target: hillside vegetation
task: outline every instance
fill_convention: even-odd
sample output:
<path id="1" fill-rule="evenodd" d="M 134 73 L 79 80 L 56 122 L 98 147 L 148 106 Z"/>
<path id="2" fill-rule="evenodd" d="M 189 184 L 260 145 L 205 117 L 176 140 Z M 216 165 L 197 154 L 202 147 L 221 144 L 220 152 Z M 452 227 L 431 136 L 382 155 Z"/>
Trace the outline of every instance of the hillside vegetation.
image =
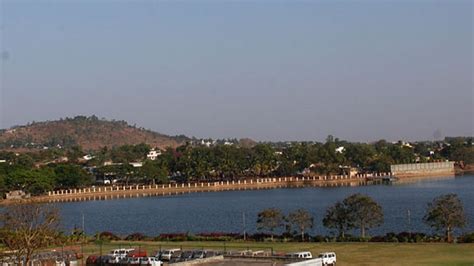
<path id="1" fill-rule="evenodd" d="M 168 147 L 176 147 L 183 143 L 186 139 L 185 137 L 172 137 L 145 129 L 132 126 L 124 121 L 120 121 L 100 119 L 95 116 L 77 116 L 73 118 L 67 118 L 54 121 L 36 122 L 23 126 L 19 126 L 6 130 L 0 131 L 0 149 L 18 150 L 25 149 L 40 149 L 56 147 L 62 147 L 66 148 L 76 146 L 81 146 L 83 150 L 97 150 L 103 147 L 113 147 L 125 145 L 133 145 L 141 143 L 145 143 L 153 147 L 165 148 Z"/>

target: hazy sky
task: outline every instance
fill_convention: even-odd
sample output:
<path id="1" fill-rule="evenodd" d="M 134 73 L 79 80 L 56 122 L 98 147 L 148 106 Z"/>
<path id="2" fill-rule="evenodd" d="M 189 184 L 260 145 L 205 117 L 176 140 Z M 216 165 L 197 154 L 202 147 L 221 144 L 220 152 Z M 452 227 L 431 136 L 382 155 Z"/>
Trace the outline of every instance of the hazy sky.
<path id="1" fill-rule="evenodd" d="M 432 139 L 436 129 L 444 135 L 473 135 L 473 19 L 474 1 L 435 1 L 419 0 L 407 1 L 183 1 L 114 1 L 68 0 L 44 1 L 0 0 L 1 40 L 1 88 L 0 129 L 29 122 L 83 114 L 123 120 L 167 134 L 182 134 L 199 137 L 248 137 L 260 140 L 322 140 L 329 134 L 345 139 L 363 141 L 379 139 Z"/>

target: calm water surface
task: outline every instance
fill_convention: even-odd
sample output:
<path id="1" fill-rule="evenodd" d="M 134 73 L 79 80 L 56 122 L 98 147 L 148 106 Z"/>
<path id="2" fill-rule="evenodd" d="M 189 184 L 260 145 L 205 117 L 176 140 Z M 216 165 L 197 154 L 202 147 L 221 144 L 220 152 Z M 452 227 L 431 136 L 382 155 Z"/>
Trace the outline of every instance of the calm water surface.
<path id="1" fill-rule="evenodd" d="M 457 193 L 463 202 L 468 219 L 468 226 L 461 231 L 474 231 L 474 175 L 455 177 L 401 184 L 327 188 L 304 188 L 196 193 L 172 196 L 123 199 L 66 203 L 59 204 L 63 221 L 63 227 L 67 230 L 82 226 L 82 214 L 84 214 L 85 229 L 88 234 L 104 231 L 110 231 L 122 235 L 139 232 L 152 236 L 162 233 L 243 232 L 243 213 L 245 213 L 246 227 L 247 232 L 255 232 L 255 223 L 258 212 L 266 208 L 275 207 L 280 209 L 287 213 L 301 207 L 311 212 L 315 219 L 315 226 L 312 231 L 313 234 L 324 234 L 328 233 L 321 223 L 326 208 L 354 193 L 362 193 L 371 196 L 383 207 L 385 220 L 383 225 L 370 231 L 372 235 L 410 230 L 431 233 L 431 229 L 425 226 L 421 221 L 427 205 L 433 198 L 442 194 Z M 409 226 L 407 215 L 409 209 L 411 214 L 411 226 Z"/>

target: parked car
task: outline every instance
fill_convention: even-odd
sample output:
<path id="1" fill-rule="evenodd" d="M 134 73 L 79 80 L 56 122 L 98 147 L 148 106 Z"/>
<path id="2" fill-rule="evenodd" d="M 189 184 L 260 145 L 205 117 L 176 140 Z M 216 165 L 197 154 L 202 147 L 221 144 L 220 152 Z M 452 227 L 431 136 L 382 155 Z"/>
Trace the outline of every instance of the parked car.
<path id="1" fill-rule="evenodd" d="M 114 256 L 111 256 L 111 257 L 108 262 L 110 264 L 115 264 L 119 263 L 124 259 L 122 258 L 117 255 Z"/>
<path id="2" fill-rule="evenodd" d="M 160 266 L 163 265 L 163 262 L 158 259 L 159 258 L 153 257 L 142 257 L 144 258 L 140 258 L 140 265 Z"/>
<path id="3" fill-rule="evenodd" d="M 196 250 L 198 251 L 194 251 L 193 256 L 194 259 L 202 259 L 206 257 L 206 251 L 202 250 Z"/>
<path id="4" fill-rule="evenodd" d="M 180 257 L 181 259 L 181 261 L 185 261 L 192 260 L 193 258 L 193 256 L 194 252 L 192 251 L 185 251 L 183 252 L 182 252 Z"/>
<path id="5" fill-rule="evenodd" d="M 95 265 L 97 261 L 98 256 L 94 255 L 91 255 L 87 257 L 86 262 L 87 265 Z"/>
<path id="6" fill-rule="evenodd" d="M 311 252 L 305 251 L 303 252 L 298 252 L 292 253 L 288 253 L 286 256 L 290 258 L 307 259 L 312 259 L 313 257 Z"/>
<path id="7" fill-rule="evenodd" d="M 205 258 L 207 258 L 217 256 L 222 255 L 222 253 L 217 251 L 210 250 L 206 250 L 208 251 L 205 251 Z"/>
<path id="8" fill-rule="evenodd" d="M 323 261 L 322 260 L 323 265 L 335 265 L 336 263 L 336 256 L 335 252 L 326 252 L 324 253 L 320 253 L 318 257 L 322 259 Z"/>
<path id="9" fill-rule="evenodd" d="M 146 250 L 142 249 L 135 249 L 131 251 L 125 256 L 130 257 L 147 257 L 147 253 Z"/>
<path id="10" fill-rule="evenodd" d="M 169 263 L 173 263 L 180 262 L 182 261 L 181 256 L 181 255 L 183 251 L 182 250 L 174 252 L 170 259 Z"/>
<path id="11" fill-rule="evenodd" d="M 160 259 L 166 261 L 170 261 L 174 254 L 175 256 L 178 255 L 178 258 L 181 253 L 181 250 L 179 249 L 171 249 L 167 250 L 163 250 L 165 251 L 161 252 L 161 256 Z"/>
<path id="12" fill-rule="evenodd" d="M 104 256 L 99 256 L 96 261 L 96 266 L 97 264 L 102 265 L 104 265 L 109 263 L 109 259 L 110 260 L 114 258 L 108 255 L 102 255 Z"/>
<path id="13" fill-rule="evenodd" d="M 123 248 L 119 249 L 115 249 L 111 251 L 108 255 L 115 257 L 122 258 L 126 257 L 128 253 L 129 253 L 135 250 L 133 249 L 128 249 Z"/>
<path id="14" fill-rule="evenodd" d="M 129 264 L 135 265 L 140 264 L 140 261 L 141 257 L 127 257 L 126 263 Z"/>

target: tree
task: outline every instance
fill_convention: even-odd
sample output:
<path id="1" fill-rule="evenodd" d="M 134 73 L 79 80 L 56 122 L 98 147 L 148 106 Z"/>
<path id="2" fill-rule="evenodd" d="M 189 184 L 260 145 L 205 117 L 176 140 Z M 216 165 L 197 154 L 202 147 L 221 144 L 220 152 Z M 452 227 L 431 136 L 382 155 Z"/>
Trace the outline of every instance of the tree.
<path id="1" fill-rule="evenodd" d="M 60 164 L 51 166 L 54 170 L 56 177 L 56 186 L 60 188 L 75 188 L 91 184 L 92 182 L 92 176 L 88 172 L 78 165 L 72 164 Z"/>
<path id="2" fill-rule="evenodd" d="M 59 221 L 59 215 L 57 209 L 50 205 L 40 204 L 16 204 L 5 207 L 0 214 L 0 222 L 3 226 L 0 230 L 0 241 L 17 259 L 18 265 L 30 265 L 31 258 L 35 251 L 45 247 L 49 244 L 54 241 L 58 233 Z"/>
<path id="3" fill-rule="evenodd" d="M 258 230 L 262 230 L 266 229 L 270 231 L 271 237 L 272 242 L 273 240 L 273 236 L 274 230 L 279 228 L 283 226 L 284 224 L 284 218 L 285 218 L 281 211 L 278 209 L 273 208 L 269 208 L 264 210 L 258 214 L 257 224 L 257 228 Z"/>
<path id="4" fill-rule="evenodd" d="M 271 145 L 267 144 L 258 144 L 252 148 L 253 162 L 253 169 L 254 173 L 258 176 L 268 176 L 276 169 L 277 163 L 277 159 L 275 155 L 275 151 Z"/>
<path id="5" fill-rule="evenodd" d="M 151 161 L 147 160 L 139 170 L 140 177 L 147 181 L 152 181 L 153 185 L 156 182 L 162 183 L 166 183 L 168 175 L 169 175 L 167 167 L 163 163 L 161 160 Z"/>
<path id="6" fill-rule="evenodd" d="M 454 228 L 462 228 L 466 223 L 466 217 L 464 211 L 463 205 L 461 201 L 456 194 L 447 194 L 435 198 L 432 202 L 428 204 L 427 212 L 423 219 L 428 225 L 438 230 L 444 230 L 446 239 L 448 242 L 452 242 L 452 232 Z"/>
<path id="7" fill-rule="evenodd" d="M 381 225 L 383 222 L 383 214 L 382 207 L 369 196 L 357 193 L 350 196 L 343 200 L 343 203 L 347 209 L 349 221 L 353 224 L 355 228 L 360 228 L 361 237 L 365 238 L 366 229 L 367 229 Z"/>
<path id="8" fill-rule="evenodd" d="M 299 228 L 301 235 L 302 241 L 304 241 L 304 239 L 305 229 L 309 229 L 313 227 L 313 218 L 309 212 L 303 209 L 299 209 L 289 214 L 288 217 L 289 222 Z"/>
<path id="9" fill-rule="evenodd" d="M 325 217 L 323 219 L 323 225 L 328 228 L 337 230 L 339 237 L 343 239 L 345 236 L 345 232 L 354 227 L 354 225 L 349 216 L 349 212 L 347 207 L 343 203 L 338 201 L 335 205 L 329 207 L 326 211 Z"/>

